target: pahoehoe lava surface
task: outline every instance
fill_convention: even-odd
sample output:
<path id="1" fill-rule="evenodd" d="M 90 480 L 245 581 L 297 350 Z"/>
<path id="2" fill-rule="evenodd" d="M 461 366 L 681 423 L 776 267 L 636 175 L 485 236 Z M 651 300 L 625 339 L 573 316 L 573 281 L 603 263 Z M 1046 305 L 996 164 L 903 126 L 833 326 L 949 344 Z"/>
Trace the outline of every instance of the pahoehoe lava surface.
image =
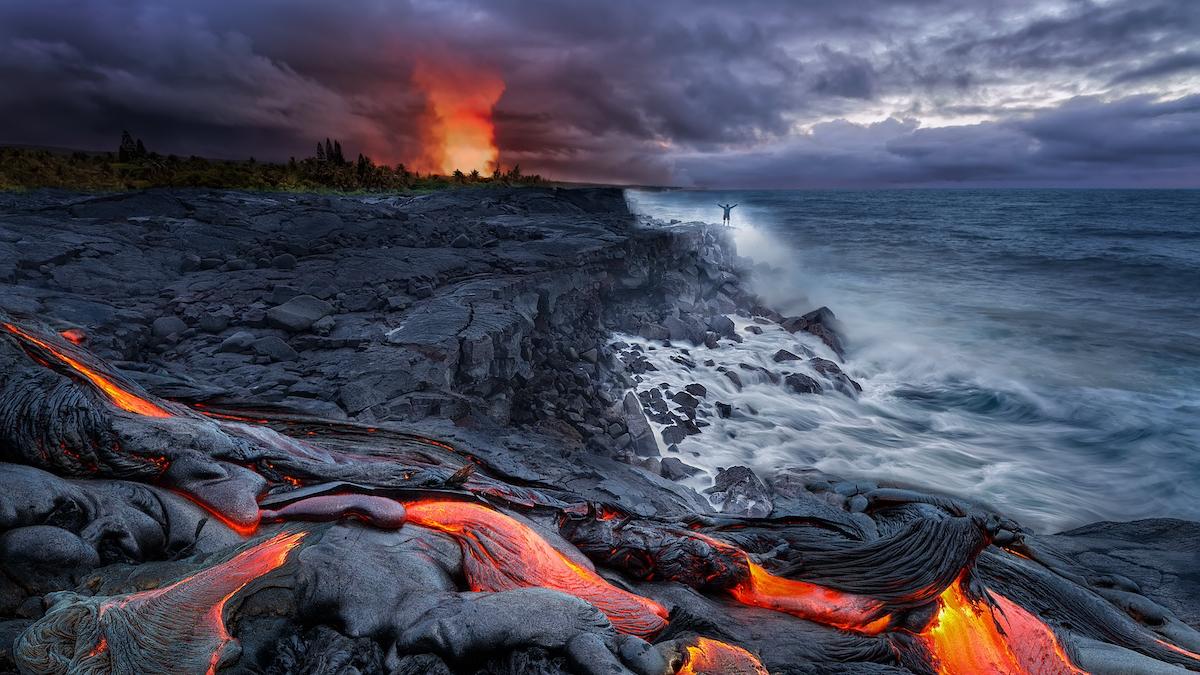
<path id="1" fill-rule="evenodd" d="M 419 197 L 368 198 L 157 190 L 108 196 L 42 193 L 0 195 L 0 636 L 0 669 L 28 673 L 980 673 L 1166 673 L 1200 669 L 1200 525 L 1177 520 L 1099 523 L 1056 535 L 1039 535 L 981 505 L 892 485 L 853 483 L 797 466 L 762 477 L 741 466 L 723 470 L 706 496 L 677 481 L 695 473 L 669 448 L 671 435 L 705 433 L 704 387 L 644 396 L 630 391 L 655 375 L 635 348 L 613 341 L 611 333 L 637 334 L 686 365 L 690 346 L 738 339 L 731 314 L 809 332 L 835 357 L 854 345 L 827 308 L 787 318 L 760 304 L 743 283 L 750 271 L 721 228 L 697 223 L 660 223 L 631 215 L 618 189 L 453 190 Z M 801 374 L 788 356 L 775 371 L 733 373 L 824 396 L 855 396 L 855 384 L 828 358 Z"/>

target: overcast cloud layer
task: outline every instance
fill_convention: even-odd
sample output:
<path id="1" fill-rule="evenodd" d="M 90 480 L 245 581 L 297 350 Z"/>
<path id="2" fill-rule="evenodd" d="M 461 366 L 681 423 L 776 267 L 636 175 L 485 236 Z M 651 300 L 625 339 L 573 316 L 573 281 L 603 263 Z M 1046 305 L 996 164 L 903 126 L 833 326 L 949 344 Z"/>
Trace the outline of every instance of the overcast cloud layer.
<path id="1" fill-rule="evenodd" d="M 340 136 L 349 150 L 393 162 L 418 154 L 417 123 L 427 113 L 425 98 L 411 83 L 416 59 L 453 63 L 455 68 L 498 75 L 506 84 L 495 114 L 502 163 L 562 179 L 734 187 L 808 187 L 950 185 L 1200 186 L 1200 3 L 1193 0 L 864 0 L 841 2 L 783 0 L 607 2 L 280 0 L 263 2 L 31 1 L 0 3 L 0 142 L 108 149 L 126 127 L 158 151 L 219 157 L 275 159 L 306 155 L 319 137 Z"/>

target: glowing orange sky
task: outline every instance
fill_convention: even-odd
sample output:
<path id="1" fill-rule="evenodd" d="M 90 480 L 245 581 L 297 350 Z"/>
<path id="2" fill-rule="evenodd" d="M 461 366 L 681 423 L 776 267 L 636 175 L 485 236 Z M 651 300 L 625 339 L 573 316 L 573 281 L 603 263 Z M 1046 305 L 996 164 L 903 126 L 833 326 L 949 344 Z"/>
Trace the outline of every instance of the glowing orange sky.
<path id="1" fill-rule="evenodd" d="M 495 167 L 498 157 L 492 111 L 505 89 L 505 82 L 494 71 L 451 61 L 418 61 L 413 72 L 414 83 L 427 97 L 430 115 L 422 131 L 423 156 L 411 165 L 418 172 L 449 174 L 455 170 L 489 172 Z"/>

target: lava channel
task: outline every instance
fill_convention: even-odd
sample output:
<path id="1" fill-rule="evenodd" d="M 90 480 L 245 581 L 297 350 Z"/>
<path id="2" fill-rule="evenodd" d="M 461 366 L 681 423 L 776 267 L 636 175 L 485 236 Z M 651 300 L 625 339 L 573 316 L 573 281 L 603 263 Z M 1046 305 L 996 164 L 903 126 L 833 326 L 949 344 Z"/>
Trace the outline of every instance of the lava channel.
<path id="1" fill-rule="evenodd" d="M 118 407 L 129 412 L 151 417 L 172 417 L 171 413 L 154 403 L 123 388 L 111 379 L 82 363 L 48 342 L 33 335 L 10 323 L 2 323 L 3 328 L 19 338 L 48 352 L 65 365 L 86 379 L 103 392 Z"/>
<path id="2" fill-rule="evenodd" d="M 14 652 L 23 672 L 126 672 L 132 663 L 138 673 L 216 672 L 231 653 L 229 648 L 234 642 L 225 625 L 224 612 L 227 602 L 250 582 L 282 566 L 305 535 L 303 531 L 281 532 L 223 561 L 161 588 L 111 597 L 64 597 L 18 639 Z M 77 644 L 80 638 L 93 640 L 88 645 Z"/>
<path id="3" fill-rule="evenodd" d="M 448 534 L 458 542 L 464 554 L 464 570 L 471 590 L 496 592 L 526 587 L 544 587 L 573 595 L 588 602 L 604 613 L 619 632 L 646 638 L 655 635 L 667 625 L 667 610 L 658 603 L 616 587 L 591 570 L 569 559 L 528 526 L 509 516 L 482 505 L 455 501 L 424 501 L 405 504 L 408 522 Z"/>
<path id="4" fill-rule="evenodd" d="M 992 673 L 1002 675 L 1086 675 L 1084 671 L 1073 665 L 1051 629 L 1034 615 L 1001 595 L 993 593 L 999 612 L 984 602 L 971 600 L 962 589 L 961 580 L 946 589 L 939 598 L 939 609 L 933 621 L 921 634 L 939 675 L 971 675 L 979 673 Z"/>
<path id="5" fill-rule="evenodd" d="M 761 607 L 787 613 L 805 619 L 847 630 L 872 635 L 882 632 L 890 623 L 890 615 L 882 613 L 883 603 L 872 599 L 827 588 L 807 582 L 780 577 L 770 573 L 759 565 L 749 562 L 750 577 L 730 589 L 730 593 L 743 604 Z"/>

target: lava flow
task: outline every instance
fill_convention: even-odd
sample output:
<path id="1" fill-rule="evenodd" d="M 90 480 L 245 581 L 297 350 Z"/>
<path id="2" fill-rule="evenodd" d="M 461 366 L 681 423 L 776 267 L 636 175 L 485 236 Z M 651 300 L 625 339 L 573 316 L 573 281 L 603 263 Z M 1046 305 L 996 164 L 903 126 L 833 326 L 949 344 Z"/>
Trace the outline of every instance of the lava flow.
<path id="1" fill-rule="evenodd" d="M 170 413 L 152 402 L 124 389 L 112 380 L 80 362 L 49 343 L 9 323 L 2 323 L 3 328 L 23 340 L 33 344 L 48 352 L 64 364 L 85 378 L 104 392 L 115 405 L 124 410 L 149 417 L 172 417 Z"/>
<path id="2" fill-rule="evenodd" d="M 700 637 L 695 644 L 686 648 L 686 660 L 676 675 L 767 675 L 768 671 L 755 656 L 743 648 L 706 637 Z"/>
<path id="3" fill-rule="evenodd" d="M 27 657 L 26 665 L 36 672 L 109 672 L 114 664 L 137 664 L 137 672 L 201 672 L 214 673 L 228 654 L 227 647 L 234 639 L 227 630 L 223 614 L 227 602 L 252 581 L 282 566 L 291 552 L 305 537 L 304 531 L 281 532 L 224 561 L 161 588 L 107 598 L 98 597 L 65 599 L 50 608 L 37 629 L 22 636 L 20 648 Z M 89 648 L 63 643 L 64 636 L 92 636 L 95 641 Z M 70 661 L 67 670 L 62 669 L 64 656 Z M 86 606 L 91 603 L 96 608 L 89 612 Z M 65 655 L 59 648 L 68 647 Z"/>
<path id="4" fill-rule="evenodd" d="M 847 630 L 873 635 L 881 632 L 887 628 L 890 622 L 890 615 L 881 614 L 882 603 L 871 599 L 823 587 L 812 583 L 775 576 L 757 564 L 749 562 L 750 577 L 730 589 L 731 594 L 741 603 L 788 613 L 806 619 Z"/>
<path id="5" fill-rule="evenodd" d="M 1168 649 L 1177 653 L 1182 654 L 1190 658 L 1200 661 L 1200 653 L 1194 652 L 1183 648 L 1160 639 L 1156 639 L 1155 642 Z"/>
<path id="6" fill-rule="evenodd" d="M 476 591 L 503 591 L 526 587 L 544 587 L 570 594 L 587 601 L 605 614 L 618 631 L 646 638 L 654 635 L 666 627 L 668 614 L 664 607 L 653 601 L 615 587 L 592 570 L 582 566 L 563 555 L 530 527 L 511 517 L 482 505 L 455 501 L 423 501 L 405 504 L 409 522 L 446 533 L 457 540 L 464 554 L 464 570 L 471 588 Z"/>
<path id="7" fill-rule="evenodd" d="M 1005 675 L 1084 675 L 1084 671 L 1073 665 L 1050 628 L 1026 610 L 1004 597 L 994 593 L 999 612 L 982 601 L 974 601 L 967 596 L 959 581 L 952 585 L 940 596 L 938 614 L 921 635 L 931 655 L 939 675 L 965 675 L 979 673 L 993 673 Z"/>

